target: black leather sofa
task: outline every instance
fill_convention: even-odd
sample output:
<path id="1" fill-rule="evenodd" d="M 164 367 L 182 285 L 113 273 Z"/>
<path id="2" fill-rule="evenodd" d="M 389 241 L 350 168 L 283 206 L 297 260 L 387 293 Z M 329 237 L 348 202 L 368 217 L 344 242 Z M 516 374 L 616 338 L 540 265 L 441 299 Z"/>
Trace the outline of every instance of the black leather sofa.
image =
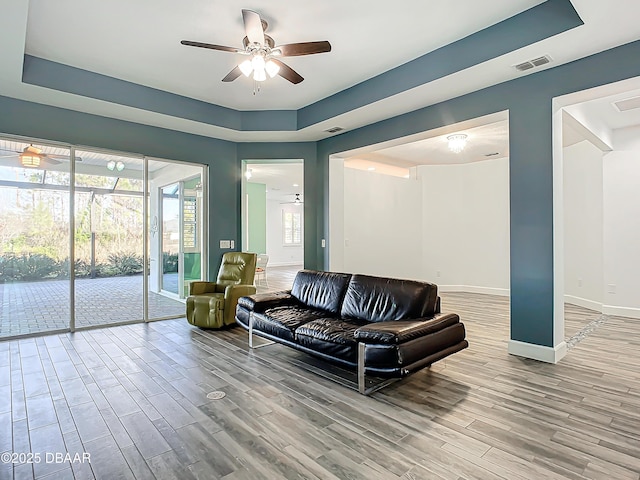
<path id="1" fill-rule="evenodd" d="M 249 341 L 252 348 L 254 334 L 292 347 L 358 372 L 358 389 L 363 395 L 378 388 L 380 384 L 372 389 L 367 387 L 367 376 L 380 377 L 390 379 L 401 378 L 467 347 L 464 327 L 456 313 L 440 313 L 440 300 L 437 294 L 437 286 L 431 283 L 369 276 L 306 270 L 297 273 L 291 290 L 274 293 L 256 294 L 239 298 L 235 321 L 249 331 Z"/>

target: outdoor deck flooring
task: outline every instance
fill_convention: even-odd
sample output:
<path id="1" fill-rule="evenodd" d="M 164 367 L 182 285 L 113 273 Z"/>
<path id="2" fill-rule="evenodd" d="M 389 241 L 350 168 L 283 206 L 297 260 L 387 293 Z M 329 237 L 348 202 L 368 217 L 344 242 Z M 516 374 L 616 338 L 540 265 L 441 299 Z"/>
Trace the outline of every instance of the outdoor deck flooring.
<path id="1" fill-rule="evenodd" d="M 38 282 L 0 283 L 0 339 L 14 336 L 48 332 L 68 329 L 70 304 L 69 299 L 69 281 L 51 280 Z M 143 285 L 141 276 L 76 279 L 76 301 L 75 320 L 77 328 L 99 326 L 132 321 L 143 321 L 142 295 Z M 184 316 L 185 303 L 150 291 L 149 298 L 149 319 Z M 268 268 L 268 283 L 262 283 L 257 287 L 259 292 L 278 290 L 290 288 L 295 274 L 302 266 L 289 266 Z"/>

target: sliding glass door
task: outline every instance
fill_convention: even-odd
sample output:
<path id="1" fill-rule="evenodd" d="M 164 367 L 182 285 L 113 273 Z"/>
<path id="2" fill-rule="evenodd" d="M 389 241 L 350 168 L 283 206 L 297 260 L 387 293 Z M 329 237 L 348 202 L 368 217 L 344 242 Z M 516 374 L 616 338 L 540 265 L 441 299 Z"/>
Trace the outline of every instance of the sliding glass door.
<path id="1" fill-rule="evenodd" d="M 203 167 L 167 163 L 169 162 L 149 161 L 149 190 L 151 218 L 149 300 L 149 318 L 156 318 L 169 312 L 184 316 L 184 305 L 175 301 L 183 302 L 188 295 L 190 281 L 203 279 L 205 255 L 205 204 L 203 200 Z M 174 300 L 173 307 L 167 304 Z"/>
<path id="2" fill-rule="evenodd" d="M 0 338 L 28 335 L 183 316 L 190 281 L 204 278 L 206 261 L 205 166 L 95 150 L 33 143 L 0 137 Z"/>
<path id="3" fill-rule="evenodd" d="M 143 206 L 144 202 L 143 177 L 144 159 L 103 153 L 94 151 L 76 151 L 75 186 L 74 202 L 75 206 L 75 229 L 74 242 L 75 262 L 75 324 L 77 328 L 143 320 L 144 220 Z"/>
<path id="4" fill-rule="evenodd" d="M 69 279 L 70 237 L 70 205 L 69 196 L 71 153 L 68 148 L 29 143 L 0 138 L 0 338 L 63 330 L 68 329 L 70 312 L 70 283 Z"/>

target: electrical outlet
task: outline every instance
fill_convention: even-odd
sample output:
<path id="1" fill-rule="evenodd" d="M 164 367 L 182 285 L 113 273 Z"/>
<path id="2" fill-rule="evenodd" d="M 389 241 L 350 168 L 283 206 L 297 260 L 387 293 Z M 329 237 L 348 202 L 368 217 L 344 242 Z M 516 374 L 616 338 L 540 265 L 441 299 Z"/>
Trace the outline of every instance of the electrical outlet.
<path id="1" fill-rule="evenodd" d="M 441 277 L 441 271 L 437 270 L 439 271 L 436 271 L 436 277 Z"/>
<path id="2" fill-rule="evenodd" d="M 616 285 L 614 284 L 608 284 L 608 293 L 611 294 L 615 294 L 616 292 Z"/>
<path id="3" fill-rule="evenodd" d="M 236 241 L 232 240 L 230 242 L 230 248 L 233 249 L 235 248 L 235 242 Z"/>
<path id="4" fill-rule="evenodd" d="M 578 278 L 577 282 L 578 286 L 578 287 L 582 287 L 583 283 L 583 282 L 582 278 Z"/>
<path id="5" fill-rule="evenodd" d="M 321 239 L 321 247 L 324 248 L 326 247 L 326 243 L 325 239 Z"/>

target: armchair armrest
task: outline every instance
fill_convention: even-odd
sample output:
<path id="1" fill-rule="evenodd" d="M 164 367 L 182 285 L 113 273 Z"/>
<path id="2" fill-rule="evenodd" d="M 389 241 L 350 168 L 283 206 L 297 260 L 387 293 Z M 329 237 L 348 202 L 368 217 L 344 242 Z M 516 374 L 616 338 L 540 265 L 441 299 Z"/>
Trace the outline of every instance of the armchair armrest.
<path id="1" fill-rule="evenodd" d="M 285 291 L 265 293 L 241 297 L 238 301 L 238 305 L 243 307 L 250 311 L 259 312 L 263 312 L 267 309 L 279 306 L 292 305 L 298 302 L 290 293 L 290 291 Z"/>
<path id="2" fill-rule="evenodd" d="M 209 293 L 216 293 L 216 282 L 200 281 L 194 281 L 189 284 L 189 295 L 197 295 Z"/>
<path id="3" fill-rule="evenodd" d="M 226 287 L 224 293 L 225 297 L 225 301 L 229 300 L 233 300 L 234 305 L 240 297 L 251 295 L 256 293 L 256 287 L 252 285 L 230 285 Z"/>
<path id="4" fill-rule="evenodd" d="M 379 322 L 368 324 L 359 328 L 354 332 L 354 336 L 357 341 L 369 344 L 389 344 L 391 345 L 403 343 L 410 340 L 434 333 L 459 322 L 459 316 L 456 314 L 449 313 L 447 314 L 437 314 L 433 317 L 417 319 Z"/>

